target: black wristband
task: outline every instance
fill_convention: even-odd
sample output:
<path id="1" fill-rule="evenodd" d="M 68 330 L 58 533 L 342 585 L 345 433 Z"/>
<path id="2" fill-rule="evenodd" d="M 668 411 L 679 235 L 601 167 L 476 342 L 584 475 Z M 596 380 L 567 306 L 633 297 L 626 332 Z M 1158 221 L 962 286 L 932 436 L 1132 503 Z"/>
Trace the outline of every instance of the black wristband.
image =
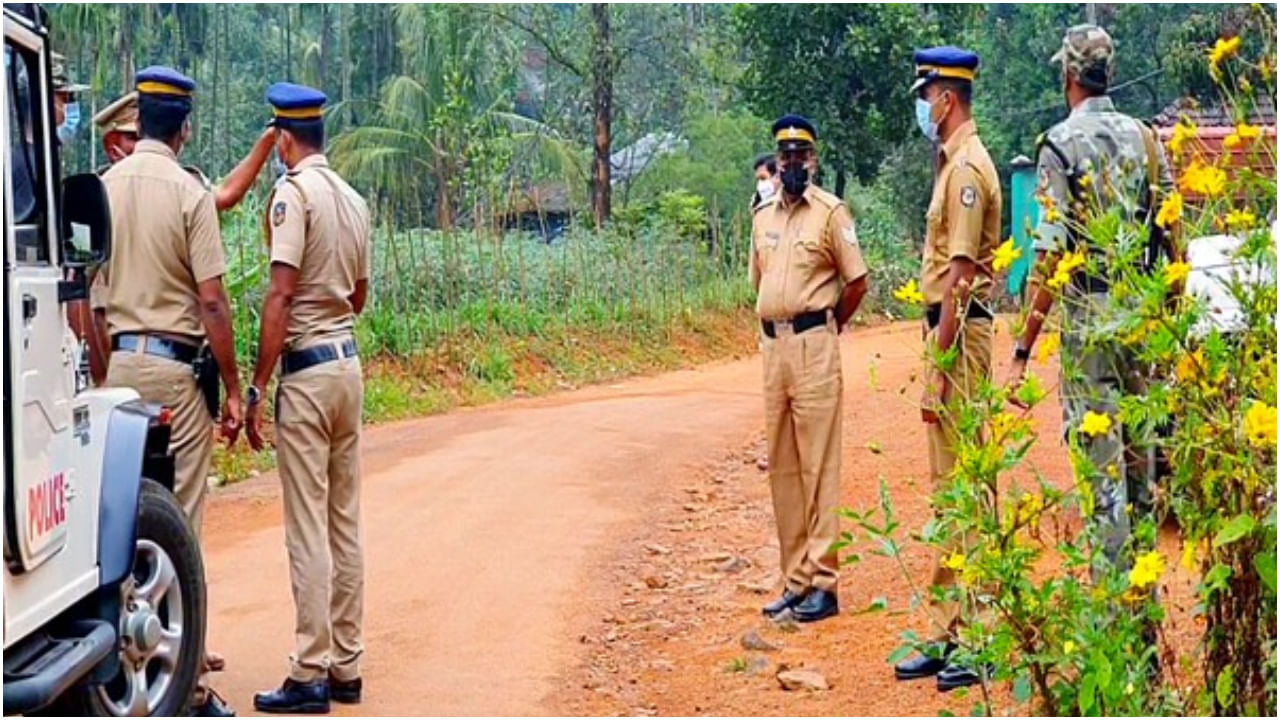
<path id="1" fill-rule="evenodd" d="M 1028 361 L 1030 357 L 1030 349 L 1022 347 L 1021 345 L 1017 345 L 1015 348 L 1014 356 L 1016 360 L 1023 361 Z"/>

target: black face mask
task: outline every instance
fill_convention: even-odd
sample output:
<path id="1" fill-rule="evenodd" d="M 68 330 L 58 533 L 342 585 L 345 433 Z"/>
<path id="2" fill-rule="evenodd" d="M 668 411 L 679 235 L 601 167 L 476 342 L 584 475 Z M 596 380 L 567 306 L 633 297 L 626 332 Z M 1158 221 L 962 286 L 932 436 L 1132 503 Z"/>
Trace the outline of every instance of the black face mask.
<path id="1" fill-rule="evenodd" d="M 793 196 L 799 196 L 803 194 L 809 182 L 809 172 L 807 167 L 802 164 L 786 165 L 782 171 L 781 178 L 783 189 L 789 194 Z"/>

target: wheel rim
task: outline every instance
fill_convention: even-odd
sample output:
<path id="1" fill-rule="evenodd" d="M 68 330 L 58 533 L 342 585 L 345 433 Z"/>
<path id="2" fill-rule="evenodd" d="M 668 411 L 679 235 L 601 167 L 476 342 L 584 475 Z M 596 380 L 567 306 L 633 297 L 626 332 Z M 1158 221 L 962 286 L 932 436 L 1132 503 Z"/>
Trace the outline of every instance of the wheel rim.
<path id="1" fill-rule="evenodd" d="M 122 585 L 120 674 L 110 682 L 96 688 L 100 699 L 110 713 L 116 716 L 154 715 L 173 686 L 182 644 L 184 623 L 181 587 L 173 561 L 159 545 L 149 539 L 139 539 L 136 546 L 133 572 Z"/>

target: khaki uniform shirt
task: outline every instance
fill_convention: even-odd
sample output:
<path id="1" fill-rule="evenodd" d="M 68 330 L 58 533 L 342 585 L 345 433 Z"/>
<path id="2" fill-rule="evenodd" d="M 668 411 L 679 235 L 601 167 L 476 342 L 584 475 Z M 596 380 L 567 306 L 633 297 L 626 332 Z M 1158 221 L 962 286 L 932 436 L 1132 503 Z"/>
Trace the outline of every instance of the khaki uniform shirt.
<path id="1" fill-rule="evenodd" d="M 803 313 L 833 308 L 839 300 L 844 285 L 866 275 L 868 270 L 861 252 L 851 214 L 839 198 L 811 184 L 799 199 L 789 203 L 783 192 L 760 205 L 753 216 L 752 250 L 749 269 L 751 282 L 758 292 L 757 313 L 763 320 L 787 320 Z"/>
<path id="2" fill-rule="evenodd" d="M 197 284 L 224 275 L 226 267 L 213 195 L 179 164 L 173 150 L 156 140 L 141 140 L 132 155 L 109 168 L 102 176 L 111 208 L 113 246 L 110 258 L 97 274 L 90 304 L 105 311 L 109 333 L 163 333 L 197 339 L 205 337 Z"/>
<path id="3" fill-rule="evenodd" d="M 972 259 L 978 267 L 971 296 L 980 303 L 987 304 L 991 297 L 994 252 L 1000 243 L 1002 200 L 999 177 L 986 149 L 977 135 L 975 123 L 969 121 L 960 126 L 943 146 L 939 170 L 936 176 L 927 216 L 926 237 L 923 252 L 920 287 L 926 303 L 930 305 L 942 302 L 951 259 L 961 257 Z"/>
<path id="4" fill-rule="evenodd" d="M 350 301 L 358 280 L 368 280 L 371 246 L 369 211 L 363 198 L 333 171 L 323 155 L 314 154 L 301 161 L 276 186 L 267 209 L 271 263 L 282 263 L 298 269 L 299 275 L 288 318 L 286 345 L 292 351 L 352 332 L 354 324 L 354 310 Z"/>

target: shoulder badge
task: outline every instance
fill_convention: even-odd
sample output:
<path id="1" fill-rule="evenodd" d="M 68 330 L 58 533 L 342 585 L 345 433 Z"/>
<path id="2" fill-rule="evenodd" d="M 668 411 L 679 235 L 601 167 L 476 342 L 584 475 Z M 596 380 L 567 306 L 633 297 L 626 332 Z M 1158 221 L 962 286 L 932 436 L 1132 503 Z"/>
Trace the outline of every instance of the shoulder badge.
<path id="1" fill-rule="evenodd" d="M 188 166 L 182 166 L 184 171 L 185 171 L 190 175 L 200 184 L 203 189 L 207 190 L 211 189 L 211 183 L 207 177 L 196 167 L 187 165 Z"/>
<path id="2" fill-rule="evenodd" d="M 967 208 L 973 206 L 976 200 L 976 191 L 974 187 L 966 185 L 961 189 L 960 200 L 962 205 Z"/>
<path id="3" fill-rule="evenodd" d="M 283 224 L 286 218 L 287 208 L 285 201 L 277 201 L 274 205 L 271 212 L 273 226 L 277 227 Z"/>
<path id="4" fill-rule="evenodd" d="M 842 228 L 841 234 L 843 241 L 851 246 L 858 247 L 858 241 L 855 228 L 852 226 Z"/>

